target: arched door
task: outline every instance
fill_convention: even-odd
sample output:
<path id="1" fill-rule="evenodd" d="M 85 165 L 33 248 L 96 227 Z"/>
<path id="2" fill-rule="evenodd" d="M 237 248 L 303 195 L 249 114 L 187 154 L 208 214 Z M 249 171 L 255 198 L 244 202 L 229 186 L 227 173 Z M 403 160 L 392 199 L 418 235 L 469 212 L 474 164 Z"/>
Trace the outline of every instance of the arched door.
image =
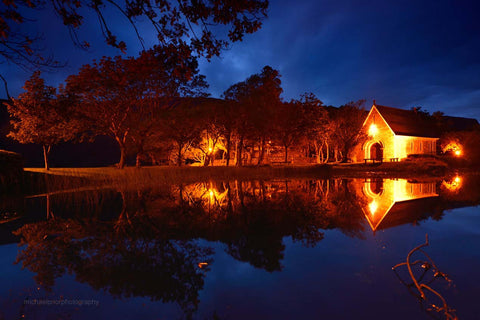
<path id="1" fill-rule="evenodd" d="M 383 148 L 381 144 L 377 142 L 371 146 L 370 151 L 371 159 L 374 159 L 378 161 L 382 161 L 383 159 Z"/>

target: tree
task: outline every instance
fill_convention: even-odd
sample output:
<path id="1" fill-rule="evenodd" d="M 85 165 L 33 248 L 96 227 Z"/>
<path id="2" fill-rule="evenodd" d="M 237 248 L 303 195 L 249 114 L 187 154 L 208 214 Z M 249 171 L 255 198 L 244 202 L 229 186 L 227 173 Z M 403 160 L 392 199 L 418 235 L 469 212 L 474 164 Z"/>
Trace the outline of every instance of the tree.
<path id="1" fill-rule="evenodd" d="M 79 48 L 89 48 L 90 44 L 80 39 L 85 37 L 79 32 L 82 25 L 89 22 L 86 18 L 91 12 L 98 17 L 99 26 L 107 44 L 125 52 L 127 45 L 124 40 L 117 37 L 117 32 L 111 28 L 112 20 L 108 17 L 113 12 L 120 13 L 131 26 L 143 47 L 143 34 L 151 34 L 150 30 L 142 30 L 148 25 L 140 21 L 148 21 L 160 44 L 177 46 L 187 41 L 189 47 L 197 53 L 208 58 L 219 55 L 220 51 L 228 46 L 229 42 L 241 41 L 244 35 L 257 31 L 261 26 L 261 20 L 267 16 L 268 0 L 207 0 L 203 1 L 189 0 L 174 1 L 170 0 L 161 1 L 155 0 L 116 1 L 112 0 L 11 0 L 2 2 L 0 13 L 0 63 L 6 62 L 13 63 L 25 68 L 54 67 L 62 66 L 51 57 L 43 53 L 41 42 L 43 37 L 41 33 L 33 34 L 28 30 L 38 29 L 33 20 L 24 13 L 33 10 L 44 10 L 60 18 L 65 26 L 69 29 L 72 40 Z"/>
<path id="2" fill-rule="evenodd" d="M 239 138 L 237 150 L 237 165 L 241 165 L 245 139 L 249 137 L 255 143 L 259 143 L 259 155 L 257 164 L 261 164 L 264 158 L 266 143 L 274 131 L 273 121 L 275 113 L 281 102 L 280 96 L 282 92 L 280 76 L 279 72 L 269 66 L 265 66 L 259 74 L 254 74 L 242 82 L 235 84 L 230 87 L 223 93 L 223 97 L 227 100 L 238 102 L 239 110 L 236 128 Z"/>
<path id="3" fill-rule="evenodd" d="M 80 127 L 78 121 L 67 116 L 73 103 L 70 96 L 63 94 L 56 96 L 56 88 L 46 85 L 38 70 L 25 83 L 24 88 L 26 92 L 19 95 L 17 99 L 13 99 L 11 103 L 7 103 L 8 111 L 11 117 L 12 131 L 7 135 L 21 143 L 34 143 L 42 145 L 44 157 L 45 169 L 49 171 L 49 163 L 48 159 L 52 146 L 64 141 L 68 141 L 76 137 Z"/>
<path id="4" fill-rule="evenodd" d="M 196 101 L 190 97 L 185 99 L 177 99 L 167 111 L 165 115 L 163 128 L 166 139 L 173 141 L 176 146 L 176 152 L 175 161 L 178 166 L 182 165 L 184 161 L 184 155 L 191 148 L 195 141 L 199 139 L 200 135 L 201 129 L 198 119 L 199 118 L 198 109 L 194 107 Z"/>
<path id="5" fill-rule="evenodd" d="M 366 113 L 364 108 L 365 100 L 360 100 L 356 102 L 350 102 L 336 110 L 333 114 L 335 125 L 334 139 L 341 151 L 342 157 L 342 162 L 347 162 L 349 158 L 349 155 L 353 148 L 362 142 L 367 136 L 360 130 L 366 117 Z"/>
<path id="6" fill-rule="evenodd" d="M 236 166 L 242 166 L 243 149 L 244 141 L 249 129 L 249 125 L 247 111 L 247 86 L 245 82 L 240 82 L 229 87 L 222 95 L 225 100 L 229 101 L 231 106 L 235 106 L 235 109 L 231 109 L 226 112 L 227 121 L 231 121 L 231 126 L 235 132 L 231 135 L 235 137 L 235 144 Z"/>
<path id="7" fill-rule="evenodd" d="M 120 153 L 119 168 L 123 168 L 125 164 L 127 151 L 127 140 L 130 136 L 135 140 L 140 156 L 143 152 L 145 139 L 150 131 L 158 121 L 154 114 L 161 112 L 162 107 L 169 104 L 169 99 L 180 96 L 189 95 L 205 95 L 203 89 L 207 87 L 204 76 L 198 75 L 198 62 L 191 54 L 191 50 L 185 46 L 179 48 L 171 45 L 166 47 L 155 47 L 147 51 L 143 51 L 138 58 L 129 57 L 125 59 L 120 56 L 114 58 L 104 57 L 97 63 L 83 66 L 77 75 L 70 76 L 67 80 L 67 86 L 71 92 L 80 97 L 81 103 L 78 107 L 78 112 L 84 116 L 91 124 L 95 134 L 106 134 L 112 136 L 119 145 Z"/>
<path id="8" fill-rule="evenodd" d="M 288 161 L 288 150 L 294 143 L 299 141 L 301 136 L 305 133 L 305 125 L 306 123 L 301 104 L 291 101 L 293 102 L 281 104 L 277 112 L 274 122 L 276 127 L 275 131 L 275 135 L 284 148 L 284 160 L 286 164 Z"/>

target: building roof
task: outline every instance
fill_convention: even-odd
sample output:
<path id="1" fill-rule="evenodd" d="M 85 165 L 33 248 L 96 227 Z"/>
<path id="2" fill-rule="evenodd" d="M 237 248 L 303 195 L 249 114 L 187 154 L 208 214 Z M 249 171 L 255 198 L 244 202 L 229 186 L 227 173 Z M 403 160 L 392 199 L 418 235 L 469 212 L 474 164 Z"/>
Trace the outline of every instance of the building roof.
<path id="1" fill-rule="evenodd" d="M 445 126 L 447 131 L 460 131 L 467 130 L 467 131 L 471 130 L 480 129 L 480 125 L 478 121 L 476 119 L 459 117 L 446 116 L 442 116 L 441 121 L 443 122 L 442 125 Z"/>
<path id="2" fill-rule="evenodd" d="M 480 129 L 480 124 L 476 119 L 468 118 L 447 116 L 441 115 L 440 117 L 436 116 L 431 116 L 427 113 L 417 110 L 408 110 L 378 105 L 374 105 L 396 135 L 437 138 L 441 136 L 443 133 L 451 131 L 467 131 Z"/>
<path id="3" fill-rule="evenodd" d="M 398 135 L 438 138 L 439 136 L 438 131 L 434 123 L 426 117 L 423 113 L 412 110 L 407 110 L 378 105 L 374 105 L 396 135 Z"/>

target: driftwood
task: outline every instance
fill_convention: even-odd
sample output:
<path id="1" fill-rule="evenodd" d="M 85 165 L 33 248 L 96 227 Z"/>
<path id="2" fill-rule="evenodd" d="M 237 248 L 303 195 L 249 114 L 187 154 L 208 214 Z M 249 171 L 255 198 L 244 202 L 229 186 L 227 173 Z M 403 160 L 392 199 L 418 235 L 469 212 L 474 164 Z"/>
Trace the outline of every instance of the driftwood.
<path id="1" fill-rule="evenodd" d="M 425 303 L 427 312 L 435 312 L 439 315 L 443 315 L 444 318 L 450 320 L 457 320 L 458 318 L 455 313 L 455 310 L 449 307 L 444 297 L 437 291 L 433 289 L 430 285 L 438 279 L 444 279 L 447 283 L 451 284 L 452 282 L 448 275 L 440 271 L 436 264 L 426 252 L 421 248 L 423 248 L 429 245 L 428 234 L 426 234 L 426 239 L 424 243 L 416 247 L 409 252 L 407 256 L 406 261 L 395 265 L 392 269 L 400 280 L 408 289 L 410 293 L 418 298 L 421 302 Z M 408 283 L 403 280 L 397 272 L 397 268 L 401 267 L 406 266 L 408 270 L 408 273 L 413 283 Z M 433 294 L 440 299 L 443 305 L 439 306 L 428 301 L 426 294 L 427 291 Z M 419 265 L 419 263 L 423 271 L 418 278 L 413 274 L 412 266 Z M 419 260 L 411 261 L 412 255 L 417 252 L 422 253 L 427 260 Z M 434 272 L 431 280 L 424 282 L 422 282 L 425 276 L 430 271 Z"/>

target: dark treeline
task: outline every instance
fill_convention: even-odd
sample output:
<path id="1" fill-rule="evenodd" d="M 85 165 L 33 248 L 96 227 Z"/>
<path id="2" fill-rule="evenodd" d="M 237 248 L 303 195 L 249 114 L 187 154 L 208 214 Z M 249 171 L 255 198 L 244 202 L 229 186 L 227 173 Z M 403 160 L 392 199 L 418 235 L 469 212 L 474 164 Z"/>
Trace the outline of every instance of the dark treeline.
<path id="1" fill-rule="evenodd" d="M 204 76 L 199 74 L 198 61 L 188 46 L 158 46 L 140 53 L 138 57 L 106 57 L 83 66 L 77 74 L 71 75 L 57 88 L 46 85 L 38 70 L 24 83 L 25 92 L 6 103 L 10 117 L 9 137 L 23 144 L 32 143 L 42 146 L 45 169 L 49 169 L 49 156 L 53 147 L 66 142 L 84 142 L 107 136 L 119 152 L 118 167 L 123 168 L 129 159 L 135 159 L 136 166 L 147 164 L 174 164 L 180 166 L 185 164 L 238 166 L 277 163 L 325 163 L 331 161 L 349 162 L 353 150 L 368 138 L 361 129 L 366 116 L 365 100 L 353 101 L 339 107 L 327 106 L 311 92 L 290 101 L 282 99 L 281 76 L 278 71 L 268 66 L 245 80 L 232 85 L 222 94 L 222 99 L 210 98 L 207 92 L 208 85 Z M 446 144 L 455 141 L 464 144 L 465 158 L 474 164 L 480 157 L 475 147 L 480 139 L 480 133 L 456 133 L 445 134 Z M 432 126 L 441 128 L 449 126 L 441 112 L 429 113 L 416 108 L 415 115 L 427 119 Z M 67 165 L 76 167 L 80 161 L 78 156 Z"/>
<path id="2" fill-rule="evenodd" d="M 52 147 L 65 142 L 93 141 L 97 137 L 108 136 L 117 145 L 120 155 L 118 166 L 123 169 L 129 157 L 135 157 L 137 166 L 144 164 L 173 164 L 180 165 L 192 163 L 203 165 L 260 165 L 271 162 L 282 162 L 303 161 L 320 163 L 335 160 L 347 160 L 349 152 L 359 141 L 359 130 L 365 117 L 364 100 L 349 103 L 339 108 L 327 107 L 314 94 L 306 93 L 297 100 L 285 101 L 281 98 L 282 89 L 279 71 L 268 66 L 264 67 L 261 72 L 229 87 L 223 94 L 221 99 L 208 98 L 206 78 L 199 74 L 198 64 L 189 47 L 158 46 L 140 53 L 137 58 L 117 56 L 113 58 L 105 57 L 99 61 L 83 66 L 77 74 L 69 76 L 59 88 L 49 87 L 41 77 L 40 72 L 36 72 L 24 84 L 25 92 L 6 103 L 10 116 L 11 129 L 8 136 L 21 143 L 31 143 L 43 146 L 45 169 L 49 168 L 49 157 Z"/>

